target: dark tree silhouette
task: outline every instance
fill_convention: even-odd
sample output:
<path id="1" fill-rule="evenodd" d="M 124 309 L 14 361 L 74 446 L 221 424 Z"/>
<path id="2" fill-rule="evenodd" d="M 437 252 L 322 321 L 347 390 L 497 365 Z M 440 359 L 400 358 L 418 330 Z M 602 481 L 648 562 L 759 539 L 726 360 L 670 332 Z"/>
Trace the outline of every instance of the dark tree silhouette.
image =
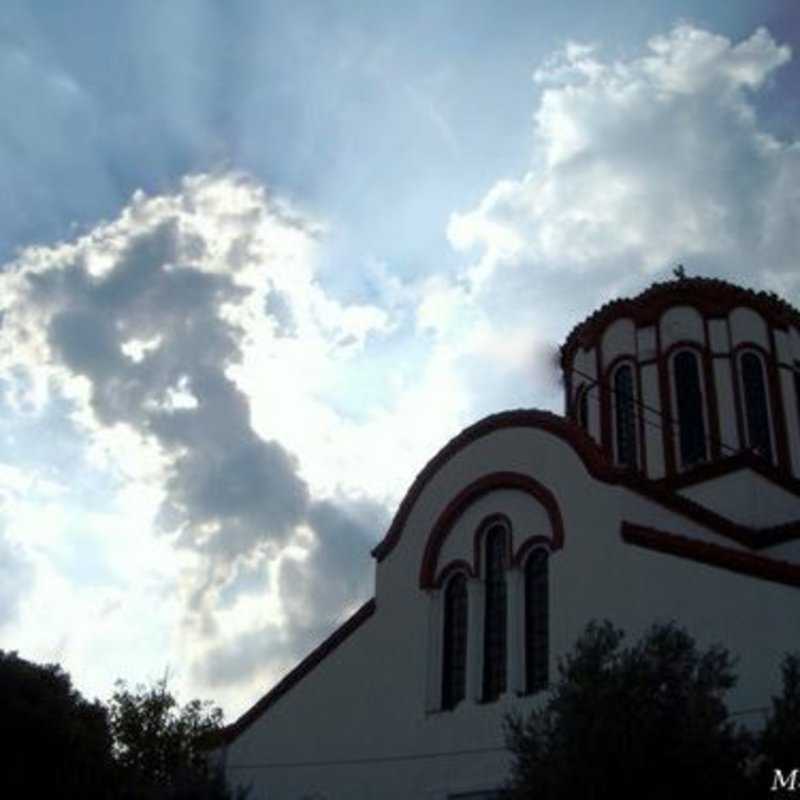
<path id="1" fill-rule="evenodd" d="M 98 799 L 113 797 L 112 788 L 113 776 L 112 743 L 106 710 L 99 702 L 88 703 L 72 686 L 70 678 L 57 664 L 38 665 L 18 657 L 15 652 L 0 652 L 0 736 L 3 742 L 3 768 L 0 772 L 0 795 L 10 798 L 28 796 Z"/>
<path id="2" fill-rule="evenodd" d="M 758 785 L 770 787 L 774 784 L 775 770 L 780 770 L 784 776 L 790 776 L 792 771 L 800 767 L 800 654 L 790 653 L 785 655 L 781 665 L 782 679 L 782 693 L 772 698 L 772 707 L 759 741 L 758 776 Z M 800 790 L 800 781 L 796 776 L 794 783 Z"/>
<path id="3" fill-rule="evenodd" d="M 751 736 L 731 722 L 723 697 L 735 683 L 732 659 L 726 649 L 716 646 L 701 653 L 687 632 L 673 624 L 655 624 L 634 646 L 623 648 L 623 633 L 608 622 L 590 622 L 571 653 L 559 662 L 558 677 L 543 708 L 532 713 L 526 721 L 515 715 L 506 719 L 507 742 L 514 759 L 509 789 L 512 798 L 540 798 L 544 800 L 615 798 L 629 794 L 642 800 L 660 800 L 678 795 L 734 798 L 750 796 L 751 788 L 744 771 L 750 751 Z"/>
<path id="4" fill-rule="evenodd" d="M 114 755 L 125 776 L 125 788 L 120 790 L 120 797 L 148 800 L 223 800 L 230 797 L 221 775 L 209 770 L 202 745 L 209 735 L 218 730 L 222 722 L 222 710 L 208 701 L 193 700 L 181 708 L 174 697 L 167 689 L 167 679 L 165 678 L 148 687 L 138 686 L 132 691 L 120 680 L 109 703 L 110 724 L 114 742 Z"/>

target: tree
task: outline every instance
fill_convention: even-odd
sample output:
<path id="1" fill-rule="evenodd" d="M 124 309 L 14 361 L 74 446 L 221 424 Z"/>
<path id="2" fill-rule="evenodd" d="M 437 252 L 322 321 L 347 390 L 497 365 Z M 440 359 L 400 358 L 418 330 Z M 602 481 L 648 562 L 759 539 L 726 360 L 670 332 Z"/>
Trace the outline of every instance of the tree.
<path id="1" fill-rule="evenodd" d="M 732 659 L 727 650 L 717 645 L 701 653 L 688 633 L 673 623 L 653 625 L 635 646 L 622 648 L 624 634 L 607 621 L 590 623 L 570 653 L 559 663 L 558 678 L 543 707 L 524 720 L 515 715 L 506 719 L 506 739 L 514 759 L 509 787 L 512 798 L 541 798 L 547 800 L 615 798 L 629 791 L 634 797 L 657 800 L 688 792 L 697 796 L 736 798 L 746 796 L 751 789 L 744 772 L 752 737 L 730 721 L 724 699 L 726 692 L 736 684 Z"/>
<path id="2" fill-rule="evenodd" d="M 5 797 L 40 796 L 99 800 L 111 797 L 111 777 L 113 772 L 112 743 L 106 710 L 99 702 L 88 703 L 72 686 L 69 675 L 56 664 L 38 665 L 21 658 L 14 652 L 6 653 L 0 650 L 0 695 L 2 706 L 0 717 L 0 733 L 3 743 L 4 766 L 0 778 L 1 795 Z"/>
<path id="3" fill-rule="evenodd" d="M 788 774 L 793 769 L 798 767 L 798 755 L 800 751 L 800 654 L 787 652 L 781 664 L 782 682 L 782 694 L 772 697 L 772 708 L 758 742 L 758 783 L 762 786 L 772 786 L 776 768 Z"/>
<path id="4" fill-rule="evenodd" d="M 114 741 L 114 755 L 124 775 L 125 792 L 120 796 L 146 800 L 207 800 L 222 800 L 229 797 L 221 775 L 209 772 L 201 742 L 221 726 L 223 712 L 209 701 L 193 700 L 181 708 L 168 690 L 166 677 L 149 687 L 139 686 L 131 691 L 123 681 L 118 681 L 109 704 L 111 730 Z"/>

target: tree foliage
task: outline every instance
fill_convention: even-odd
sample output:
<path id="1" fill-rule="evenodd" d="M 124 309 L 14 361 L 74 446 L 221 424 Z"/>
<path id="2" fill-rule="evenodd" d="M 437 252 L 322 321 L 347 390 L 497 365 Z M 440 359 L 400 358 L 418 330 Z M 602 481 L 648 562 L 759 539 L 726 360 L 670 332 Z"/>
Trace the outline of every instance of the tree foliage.
<path id="1" fill-rule="evenodd" d="M 221 777 L 208 769 L 202 741 L 222 725 L 222 710 L 208 701 L 192 700 L 181 708 L 168 690 L 166 677 L 149 687 L 138 686 L 132 691 L 123 681 L 119 681 L 109 703 L 110 727 L 114 742 L 114 756 L 126 776 L 126 792 L 121 797 L 145 800 L 223 800 L 229 796 Z"/>
<path id="2" fill-rule="evenodd" d="M 56 664 L 38 665 L 19 658 L 15 652 L 7 653 L 0 650 L 0 695 L 2 706 L 0 717 L 0 735 L 4 744 L 4 767 L 0 778 L 1 796 L 20 797 L 31 794 L 48 797 L 78 797 L 94 800 L 109 797 L 113 772 L 112 745 L 106 709 L 98 702 L 89 703 L 72 686 L 69 675 Z"/>
<path id="3" fill-rule="evenodd" d="M 796 653 L 786 653 L 781 665 L 782 681 L 782 693 L 772 698 L 772 707 L 760 738 L 759 755 L 758 783 L 762 786 L 772 785 L 775 768 L 787 772 L 799 766 L 798 761 L 800 754 L 800 654 Z"/>
<path id="4" fill-rule="evenodd" d="M 747 787 L 742 778 L 751 743 L 751 736 L 730 721 L 724 695 L 735 683 L 732 657 L 719 645 L 700 652 L 687 632 L 673 624 L 656 624 L 633 646 L 623 647 L 624 634 L 607 621 L 590 623 L 573 650 L 559 663 L 558 678 L 543 708 L 533 712 L 526 721 L 515 715 L 506 720 L 507 742 L 514 757 L 510 788 L 512 797 L 554 800 L 618 797 L 628 791 L 635 797 L 656 800 L 689 791 L 699 796 L 735 798 L 745 795 Z"/>
<path id="5" fill-rule="evenodd" d="M 223 712 L 210 703 L 193 700 L 181 708 L 168 690 L 166 680 L 132 690 L 119 681 L 107 708 L 98 701 L 88 702 L 72 686 L 69 675 L 57 664 L 39 665 L 0 650 L 0 735 L 4 744 L 4 767 L 0 777 L 0 797 L 39 796 L 86 800 L 227 800 L 231 797 L 221 774 L 208 769 L 200 741 L 221 726 Z"/>

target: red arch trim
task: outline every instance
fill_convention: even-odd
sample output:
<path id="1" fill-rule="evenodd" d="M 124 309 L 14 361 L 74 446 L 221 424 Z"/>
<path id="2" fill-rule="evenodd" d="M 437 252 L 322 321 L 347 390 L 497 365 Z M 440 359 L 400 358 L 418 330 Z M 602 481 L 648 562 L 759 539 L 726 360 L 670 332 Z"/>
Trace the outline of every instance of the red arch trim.
<path id="1" fill-rule="evenodd" d="M 455 523 L 468 507 L 490 492 L 500 489 L 516 489 L 532 496 L 543 505 L 549 517 L 552 531 L 552 538 L 547 541 L 553 551 L 563 547 L 564 535 L 563 520 L 554 495 L 539 482 L 525 474 L 512 472 L 496 472 L 484 476 L 473 482 L 456 495 L 440 514 L 435 523 L 428 538 L 423 556 L 420 573 L 419 584 L 422 589 L 434 588 L 436 584 L 436 572 L 439 554 L 446 538 Z"/>
<path id="2" fill-rule="evenodd" d="M 483 419 L 461 432 L 431 459 L 417 477 L 403 499 L 384 538 L 371 550 L 378 563 L 390 554 L 399 541 L 410 513 L 422 492 L 438 471 L 460 451 L 479 439 L 496 431 L 509 428 L 533 428 L 545 431 L 569 444 L 580 458 L 591 476 L 608 484 L 619 484 L 722 535 L 755 549 L 774 544 L 773 537 L 780 531 L 779 541 L 800 538 L 800 520 L 774 528 L 758 529 L 738 524 L 697 504 L 676 492 L 676 488 L 723 475 L 743 467 L 749 467 L 792 492 L 800 496 L 800 481 L 743 452 L 715 463 L 704 465 L 682 474 L 678 479 L 670 478 L 655 482 L 630 471 L 612 466 L 593 439 L 575 424 L 551 412 L 534 409 L 520 409 L 500 413 Z"/>
<path id="3" fill-rule="evenodd" d="M 473 560 L 471 564 L 466 559 L 457 559 L 450 562 L 440 570 L 433 583 L 433 588 L 441 589 L 453 574 L 460 572 L 469 577 L 475 578 L 481 576 L 482 564 L 481 566 L 484 536 L 487 530 L 493 525 L 499 522 L 506 525 L 510 534 L 508 541 L 509 548 L 507 554 L 508 562 L 511 567 L 522 567 L 526 559 L 533 550 L 544 548 L 550 553 L 553 549 L 553 541 L 550 537 L 539 535 L 533 535 L 524 540 L 517 548 L 516 552 L 512 552 L 513 529 L 505 514 L 492 514 L 480 523 L 475 532 L 473 548 Z"/>
<path id="4" fill-rule="evenodd" d="M 499 430 L 516 427 L 542 429 L 569 443 L 592 475 L 616 482 L 625 471 L 610 466 L 594 441 L 575 424 L 551 412 L 534 409 L 519 409 L 499 413 L 485 418 L 465 429 L 444 446 L 428 463 L 418 475 L 401 502 L 390 526 L 382 541 L 373 548 L 372 554 L 379 562 L 389 555 L 399 541 L 404 526 L 413 507 L 424 489 L 437 472 L 460 451 L 481 438 Z"/>
<path id="5" fill-rule="evenodd" d="M 473 566 L 469 564 L 466 560 L 460 559 L 451 562 L 440 572 L 435 581 L 433 588 L 439 588 L 443 587 L 449 578 L 455 574 L 459 573 L 463 574 L 468 578 L 475 577 L 475 572 Z"/>

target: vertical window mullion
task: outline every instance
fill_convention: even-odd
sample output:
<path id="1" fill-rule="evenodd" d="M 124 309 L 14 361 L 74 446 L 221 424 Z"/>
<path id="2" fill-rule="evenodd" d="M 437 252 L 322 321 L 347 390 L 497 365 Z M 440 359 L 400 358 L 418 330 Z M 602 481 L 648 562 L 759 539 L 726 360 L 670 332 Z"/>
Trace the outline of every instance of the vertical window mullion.
<path id="1" fill-rule="evenodd" d="M 707 460 L 705 423 L 703 409 L 703 396 L 697 354 L 684 349 L 675 356 L 673 363 L 681 462 L 685 468 Z"/>
<path id="2" fill-rule="evenodd" d="M 629 364 L 618 367 L 614 374 L 615 426 L 616 430 L 616 453 L 617 463 L 621 465 L 635 468 L 637 464 L 637 449 L 633 370 Z"/>
<path id="3" fill-rule="evenodd" d="M 747 431 L 747 440 L 748 446 L 756 451 L 768 461 L 772 461 L 772 449 L 768 407 L 764 369 L 761 358 L 753 352 L 747 352 L 742 355 L 740 360 Z"/>
<path id="4" fill-rule="evenodd" d="M 586 385 L 582 385 L 578 391 L 576 407 L 577 405 L 577 421 L 580 427 L 588 432 L 589 428 L 588 411 L 588 391 Z"/>
<path id="5" fill-rule="evenodd" d="M 539 550 L 530 555 L 525 568 L 525 647 L 526 691 L 530 693 L 546 688 L 548 680 L 549 642 L 548 573 L 547 552 Z"/>
<path id="6" fill-rule="evenodd" d="M 466 695 L 466 667 L 467 645 L 468 610 L 466 579 L 461 573 L 451 578 L 445 591 L 444 614 L 442 682 L 442 707 L 447 710 L 456 706 Z"/>
<path id="7" fill-rule="evenodd" d="M 483 695 L 484 702 L 494 700 L 504 692 L 506 687 L 506 670 L 507 644 L 506 640 L 507 608 L 505 567 L 506 533 L 502 526 L 496 525 L 490 529 L 486 537 L 486 574 L 484 644 Z"/>

